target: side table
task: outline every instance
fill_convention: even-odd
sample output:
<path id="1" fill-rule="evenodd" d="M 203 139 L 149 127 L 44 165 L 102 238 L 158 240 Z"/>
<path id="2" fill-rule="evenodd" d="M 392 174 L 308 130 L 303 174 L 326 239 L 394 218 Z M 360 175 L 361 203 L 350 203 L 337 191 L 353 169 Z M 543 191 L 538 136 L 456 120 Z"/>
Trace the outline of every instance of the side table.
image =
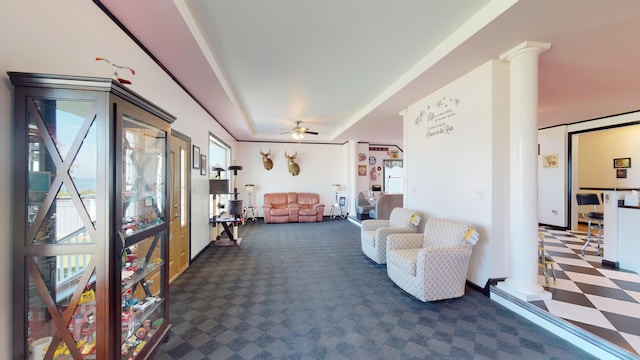
<path id="1" fill-rule="evenodd" d="M 219 216 L 214 218 L 212 226 L 217 228 L 217 224 L 221 224 L 223 228 L 223 232 L 221 234 L 217 235 L 215 240 L 213 241 L 216 246 L 239 246 L 242 239 L 237 237 L 237 226 L 235 217 L 229 216 Z M 223 237 L 223 234 L 226 234 L 226 238 Z"/>
<path id="2" fill-rule="evenodd" d="M 340 197 L 338 202 L 334 203 L 331 207 L 330 212 L 330 218 L 332 219 L 339 216 L 343 219 L 345 219 L 346 215 L 343 210 L 346 204 L 346 197 Z"/>

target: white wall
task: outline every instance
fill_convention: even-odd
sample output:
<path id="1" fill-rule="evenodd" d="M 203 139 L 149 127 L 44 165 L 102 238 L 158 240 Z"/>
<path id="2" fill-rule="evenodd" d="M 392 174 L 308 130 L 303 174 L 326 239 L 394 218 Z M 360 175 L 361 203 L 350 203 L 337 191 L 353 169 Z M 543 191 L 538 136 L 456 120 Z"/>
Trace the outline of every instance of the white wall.
<path id="1" fill-rule="evenodd" d="M 345 196 L 350 193 L 346 169 L 348 162 L 348 144 L 323 144 L 252 142 L 239 142 L 237 152 L 238 165 L 243 166 L 243 170 L 238 172 L 238 181 L 239 199 L 243 199 L 243 206 L 248 202 L 248 196 L 244 191 L 244 184 L 254 184 L 257 192 L 253 195 L 253 203 L 257 205 L 259 216 L 263 216 L 262 209 L 264 194 L 272 192 L 314 192 L 319 194 L 321 203 L 325 203 L 325 215 L 329 215 L 330 207 L 335 201 L 335 193 L 332 189 L 331 184 L 340 184 L 345 187 L 339 196 Z M 295 161 L 300 167 L 300 174 L 294 177 L 289 173 L 287 160 L 284 155 L 285 149 L 290 155 L 297 151 L 297 157 Z M 266 170 L 263 165 L 260 151 L 265 152 L 271 150 L 272 170 Z M 347 204 L 351 203 L 353 199 L 347 199 Z"/>
<path id="2" fill-rule="evenodd" d="M 67 0 L 55 1 L 35 0 L 14 1 L 0 13 L 0 92 L 0 144 L 0 172 L 10 175 L 11 133 L 11 122 L 13 114 L 12 86 L 5 72 L 14 71 L 107 77 L 111 77 L 113 70 L 107 63 L 95 61 L 96 56 L 105 57 L 115 62 L 133 67 L 136 71 L 136 76 L 127 76 L 134 82 L 130 87 L 136 92 L 178 117 L 173 128 L 192 138 L 193 143 L 203 149 L 208 148 L 208 133 L 212 132 L 233 147 L 237 144 L 216 122 L 193 101 L 91 1 Z M 0 243 L 0 288 L 6 296 L 0 297 L 0 313 L 11 314 L 11 276 L 12 272 L 11 219 L 11 202 L 5 200 L 0 207 L 0 236 L 5 240 Z M 198 175 L 195 169 L 193 173 L 192 204 L 192 254 L 196 254 L 209 243 L 208 209 L 207 197 L 208 185 L 205 178 Z M 0 323 L 0 358 L 11 359 L 11 317 L 6 315 Z M 10 176 L 0 177 L 0 196 L 6 200 L 11 198 Z"/>
<path id="3" fill-rule="evenodd" d="M 468 276 L 469 281 L 483 287 L 490 278 L 506 276 L 505 257 L 507 245 L 506 222 L 508 164 L 507 131 L 507 68 L 505 64 L 497 61 L 491 61 L 410 106 L 404 114 L 404 133 L 406 178 L 405 193 L 405 207 L 419 210 L 426 217 L 432 216 L 452 218 L 466 221 L 476 226 L 480 233 L 480 241 L 474 248 Z"/>
<path id="4" fill-rule="evenodd" d="M 578 221 L 578 209 L 574 193 L 580 192 L 580 187 L 599 188 L 640 188 L 640 175 L 638 163 L 633 161 L 634 158 L 640 158 L 640 145 L 637 141 L 639 132 L 637 123 L 640 119 L 640 111 L 618 115 L 567 125 L 567 132 L 571 137 L 571 155 L 572 161 L 570 170 L 572 195 L 571 200 L 571 212 L 570 227 L 576 230 Z M 627 169 L 627 179 L 616 179 L 612 160 L 619 157 L 632 157 L 631 168 Z"/>
<path id="5" fill-rule="evenodd" d="M 540 130 L 538 135 L 541 149 L 539 159 L 539 223 L 577 229 L 578 209 L 575 198 L 575 193 L 579 192 L 580 187 L 595 188 L 640 188 L 640 167 L 635 159 L 640 159 L 640 144 L 637 140 L 640 136 L 640 125 L 632 124 L 640 119 L 640 111 Z M 632 157 L 632 167 L 627 170 L 627 178 L 623 179 L 616 178 L 616 174 L 613 168 L 613 158 Z M 543 155 L 558 153 L 558 168 L 543 168 Z M 567 208 L 569 174 L 571 174 L 571 209 Z M 572 149 L 568 150 L 568 136 L 571 136 Z M 569 151 L 572 159 L 571 168 L 568 163 Z M 571 218 L 567 220 L 569 209 Z M 559 211 L 555 215 L 554 210 Z"/>
<path id="6" fill-rule="evenodd" d="M 571 219 L 570 225 L 572 229 L 577 229 L 580 211 L 574 195 L 579 192 L 600 192 L 596 190 L 581 190 L 581 188 L 601 188 L 618 189 L 618 193 L 624 189 L 640 189 L 640 167 L 637 160 L 634 167 L 634 159 L 640 159 L 640 145 L 637 140 L 640 136 L 640 125 L 631 125 L 582 133 L 572 135 L 573 180 L 572 178 Z M 631 167 L 626 169 L 627 178 L 617 178 L 616 170 L 613 166 L 613 158 L 631 158 Z M 604 203 L 598 207 L 598 211 L 604 211 Z M 611 118 L 625 118 L 625 116 Z M 638 118 L 636 113 L 636 122 Z"/>
<path id="7" fill-rule="evenodd" d="M 578 165 L 579 169 L 578 178 L 578 187 L 626 188 L 640 188 L 640 125 L 634 125 L 578 134 L 579 144 Z M 613 163 L 613 158 L 631 158 L 631 167 L 627 169 L 627 178 L 617 178 Z"/>
<path id="8" fill-rule="evenodd" d="M 538 132 L 538 141 L 540 148 L 540 153 L 538 157 L 538 212 L 539 222 L 542 224 L 564 227 L 568 227 L 567 212 L 567 199 L 568 171 L 567 126 L 552 127 L 554 128 L 543 129 Z M 555 167 L 550 160 L 545 166 L 545 156 L 557 155 L 557 159 Z"/>

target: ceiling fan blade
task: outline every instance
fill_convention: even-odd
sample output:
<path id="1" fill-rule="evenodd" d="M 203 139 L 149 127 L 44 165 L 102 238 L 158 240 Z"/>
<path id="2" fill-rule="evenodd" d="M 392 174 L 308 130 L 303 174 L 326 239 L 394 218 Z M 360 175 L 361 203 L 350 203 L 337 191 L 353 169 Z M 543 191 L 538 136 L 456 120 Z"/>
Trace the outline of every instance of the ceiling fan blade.
<path id="1" fill-rule="evenodd" d="M 306 130 L 303 132 L 307 134 L 318 135 L 318 132 Z"/>

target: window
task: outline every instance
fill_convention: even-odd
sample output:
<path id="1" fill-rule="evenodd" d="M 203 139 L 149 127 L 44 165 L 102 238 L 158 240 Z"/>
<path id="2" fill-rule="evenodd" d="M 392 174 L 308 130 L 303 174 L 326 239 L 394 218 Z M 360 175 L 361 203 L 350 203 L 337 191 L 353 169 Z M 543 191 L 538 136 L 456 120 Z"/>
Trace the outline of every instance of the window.
<path id="1" fill-rule="evenodd" d="M 181 178 L 180 187 L 180 198 L 181 214 L 181 218 L 180 222 L 183 227 L 187 225 L 186 220 L 187 222 L 187 172 L 189 169 L 187 158 L 187 153 L 185 149 L 181 147 L 180 152 L 180 174 Z"/>
<path id="2" fill-rule="evenodd" d="M 216 168 L 221 168 L 225 170 L 220 172 L 220 179 L 229 179 L 229 175 L 227 173 L 227 169 L 231 162 L 231 150 L 229 146 L 219 139 L 210 133 L 209 136 L 209 167 L 210 165 L 209 174 L 210 179 L 216 179 L 218 175 L 218 171 L 214 170 Z M 226 209 L 229 198 L 228 193 L 216 196 L 210 196 L 210 214 L 214 215 L 218 215 L 221 211 Z M 216 198 L 219 205 L 224 205 L 224 209 L 216 206 Z"/>

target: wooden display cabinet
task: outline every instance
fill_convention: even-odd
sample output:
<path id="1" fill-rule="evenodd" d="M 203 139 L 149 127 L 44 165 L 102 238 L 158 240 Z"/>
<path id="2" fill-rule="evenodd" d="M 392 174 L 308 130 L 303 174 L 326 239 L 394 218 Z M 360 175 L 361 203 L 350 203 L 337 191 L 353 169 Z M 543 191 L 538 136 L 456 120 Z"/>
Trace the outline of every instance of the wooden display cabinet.
<path id="1" fill-rule="evenodd" d="M 112 79 L 8 72 L 15 89 L 13 167 L 14 213 L 14 309 L 13 313 L 14 359 L 147 359 L 169 332 L 168 249 L 169 223 L 166 218 L 168 203 L 168 136 L 174 117 Z"/>

